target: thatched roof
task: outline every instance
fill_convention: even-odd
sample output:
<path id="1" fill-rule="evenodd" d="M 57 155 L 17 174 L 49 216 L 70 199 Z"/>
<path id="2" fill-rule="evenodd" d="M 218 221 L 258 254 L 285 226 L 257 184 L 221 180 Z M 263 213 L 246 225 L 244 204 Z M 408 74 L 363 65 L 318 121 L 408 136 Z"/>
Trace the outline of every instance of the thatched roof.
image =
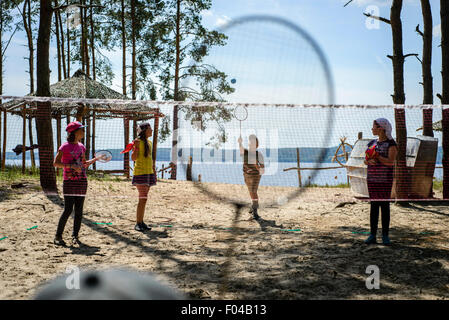
<path id="1" fill-rule="evenodd" d="M 50 90 L 51 97 L 63 98 L 92 99 L 106 99 L 129 100 L 129 98 L 123 95 L 99 82 L 93 80 L 82 71 L 79 70 L 74 73 L 72 77 L 63 80 L 51 85 Z M 98 110 L 97 115 L 98 118 L 113 117 L 118 114 L 132 112 L 145 112 L 155 110 L 151 109 L 144 105 L 135 104 L 131 105 L 115 104 L 97 104 L 93 105 L 89 104 L 85 105 L 81 103 L 68 103 L 52 102 L 52 116 L 65 115 L 69 113 L 72 116 L 76 116 L 77 112 L 80 112 L 80 108 L 88 107 L 89 111 Z M 21 111 L 20 107 L 26 104 L 32 107 L 36 106 L 36 102 L 27 102 L 24 100 L 13 100 L 1 105 L 2 109 L 6 108 L 10 112 L 16 114 L 21 115 Z M 35 92 L 27 96 L 30 97 L 35 96 Z"/>

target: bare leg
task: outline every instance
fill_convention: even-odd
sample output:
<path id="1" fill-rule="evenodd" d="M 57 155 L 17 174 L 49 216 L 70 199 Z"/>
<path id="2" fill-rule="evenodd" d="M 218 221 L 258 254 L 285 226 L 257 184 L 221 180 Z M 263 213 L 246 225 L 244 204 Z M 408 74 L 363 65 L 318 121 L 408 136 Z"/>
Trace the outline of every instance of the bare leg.
<path id="1" fill-rule="evenodd" d="M 136 217 L 136 221 L 138 224 L 143 222 L 145 211 L 145 205 L 146 207 L 148 193 L 150 188 L 147 186 L 137 186 L 137 188 L 139 192 L 139 199 L 137 207 Z"/>

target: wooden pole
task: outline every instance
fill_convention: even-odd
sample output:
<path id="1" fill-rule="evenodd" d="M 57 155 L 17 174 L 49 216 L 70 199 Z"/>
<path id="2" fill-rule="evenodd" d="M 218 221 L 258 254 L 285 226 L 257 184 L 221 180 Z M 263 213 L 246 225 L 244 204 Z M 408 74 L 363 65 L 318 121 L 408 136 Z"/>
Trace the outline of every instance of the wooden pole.
<path id="1" fill-rule="evenodd" d="M 191 155 L 189 158 L 189 162 L 187 166 L 186 179 L 188 181 L 192 181 L 192 166 L 193 160 Z"/>
<path id="2" fill-rule="evenodd" d="M 153 156 L 153 163 L 156 164 L 157 158 L 157 145 L 158 139 L 159 121 L 159 116 L 157 113 L 154 118 L 153 138 L 153 148 L 152 152 Z M 157 109 L 158 114 L 159 113 L 159 109 Z"/>
<path id="3" fill-rule="evenodd" d="M 22 108 L 23 126 L 23 130 L 22 135 L 23 133 L 22 140 L 22 174 L 25 174 L 26 158 L 26 104 L 24 104 Z"/>
<path id="4" fill-rule="evenodd" d="M 2 117 L 1 108 L 0 110 L 0 170 L 1 168 L 2 151 L 2 138 L 1 140 L 2 136 Z M 1 104 L 1 99 L 0 102 Z"/>
<path id="5" fill-rule="evenodd" d="M 30 146 L 33 146 L 34 143 L 32 129 L 32 125 L 33 117 L 31 113 L 30 116 L 28 120 L 28 128 L 29 140 Z M 35 159 L 34 150 L 32 149 L 30 150 L 31 164 L 32 168 L 34 169 L 36 165 L 35 164 Z"/>
<path id="6" fill-rule="evenodd" d="M 133 140 L 137 138 L 137 117 L 134 117 L 133 122 Z"/>
<path id="7" fill-rule="evenodd" d="M 164 164 L 162 164 L 162 179 L 164 179 L 164 168 L 165 170 Z"/>
<path id="8" fill-rule="evenodd" d="M 361 140 L 363 137 L 363 132 L 359 132 L 358 135 L 358 140 Z"/>
<path id="9" fill-rule="evenodd" d="M 92 120 L 92 155 L 94 156 L 96 151 L 95 148 L 95 144 L 96 126 L 96 115 L 95 111 L 93 111 Z M 96 171 L 96 162 L 94 162 L 93 165 L 93 170 Z"/>
<path id="10" fill-rule="evenodd" d="M 59 150 L 59 148 L 62 144 L 62 134 L 61 130 L 62 124 L 62 119 L 60 114 L 58 114 L 56 119 L 57 131 L 57 150 Z M 57 168 L 56 173 L 58 177 L 60 174 L 60 168 Z"/>
<path id="11" fill-rule="evenodd" d="M 3 143 L 2 162 L 2 171 L 6 170 L 5 169 L 6 153 L 7 131 L 7 112 L 5 107 L 4 112 L 4 118 L 3 137 Z"/>
<path id="12" fill-rule="evenodd" d="M 299 148 L 296 148 L 297 158 L 297 166 L 298 170 L 297 171 L 298 173 L 299 187 L 302 188 L 301 169 L 300 171 L 300 152 Z"/>
<path id="13" fill-rule="evenodd" d="M 87 159 L 91 159 L 91 152 L 90 154 L 91 148 L 91 130 L 90 125 L 91 123 L 90 118 L 90 114 L 88 114 L 86 120 L 86 157 Z"/>
<path id="14" fill-rule="evenodd" d="M 129 142 L 129 118 L 125 117 L 124 120 L 124 145 L 126 149 L 126 146 Z M 124 156 L 124 173 L 127 178 L 129 178 L 129 161 L 130 163 L 129 153 L 125 153 Z"/>

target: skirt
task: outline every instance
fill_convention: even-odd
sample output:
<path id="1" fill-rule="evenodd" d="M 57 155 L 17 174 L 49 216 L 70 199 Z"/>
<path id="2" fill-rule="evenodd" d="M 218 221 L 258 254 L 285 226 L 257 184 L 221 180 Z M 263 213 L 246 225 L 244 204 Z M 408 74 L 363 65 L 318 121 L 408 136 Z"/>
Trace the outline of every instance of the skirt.
<path id="1" fill-rule="evenodd" d="M 392 181 L 379 182 L 373 181 L 369 181 L 368 179 L 367 183 L 369 195 L 370 200 L 387 200 L 391 199 L 391 195 L 392 187 L 393 184 Z"/>
<path id="2" fill-rule="evenodd" d="M 244 174 L 244 180 L 246 185 L 247 185 L 249 192 L 254 193 L 256 193 L 258 189 L 261 177 L 261 175 L 254 175 Z"/>
<path id="3" fill-rule="evenodd" d="M 64 180 L 63 183 L 63 195 L 66 196 L 85 196 L 87 191 L 88 184 L 87 179 L 82 179 L 80 180 Z"/>
<path id="4" fill-rule="evenodd" d="M 143 175 L 139 175 L 133 176 L 132 180 L 132 184 L 135 185 L 143 185 L 152 186 L 156 185 L 156 180 L 157 182 L 156 175 L 154 174 L 145 174 Z"/>

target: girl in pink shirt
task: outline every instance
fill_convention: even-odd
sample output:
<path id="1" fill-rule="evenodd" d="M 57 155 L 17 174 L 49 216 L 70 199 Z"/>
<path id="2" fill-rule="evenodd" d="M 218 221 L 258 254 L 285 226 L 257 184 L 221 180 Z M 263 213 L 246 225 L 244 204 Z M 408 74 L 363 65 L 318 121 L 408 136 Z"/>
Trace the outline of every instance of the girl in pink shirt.
<path id="1" fill-rule="evenodd" d="M 55 245 L 66 245 L 62 238 L 62 236 L 66 223 L 74 208 L 75 210 L 74 226 L 72 236 L 72 243 L 75 245 L 80 245 L 78 234 L 80 229 L 83 212 L 83 206 L 88 184 L 86 171 L 88 167 L 98 159 L 96 157 L 86 162 L 85 155 L 86 147 L 80 142 L 84 135 L 84 127 L 81 122 L 76 121 L 67 125 L 66 131 L 68 132 L 67 142 L 61 145 L 55 158 L 54 163 L 55 167 L 64 169 L 63 178 L 64 210 L 60 218 L 54 241 Z"/>

